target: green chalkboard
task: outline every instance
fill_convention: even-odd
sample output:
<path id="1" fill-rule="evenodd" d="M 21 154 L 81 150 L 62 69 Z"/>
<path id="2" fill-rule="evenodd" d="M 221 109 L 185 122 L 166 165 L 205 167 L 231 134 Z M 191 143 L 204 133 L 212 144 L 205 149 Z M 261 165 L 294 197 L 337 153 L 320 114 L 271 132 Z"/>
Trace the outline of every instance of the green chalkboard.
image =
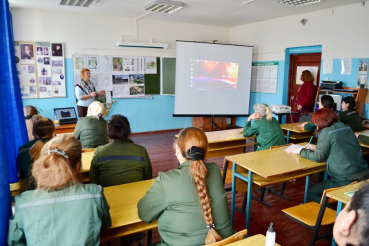
<path id="1" fill-rule="evenodd" d="M 175 93 L 175 85 L 176 65 L 176 58 L 174 57 L 162 57 L 161 71 L 162 73 L 161 90 L 161 94 L 165 94 L 174 95 Z"/>
<path id="2" fill-rule="evenodd" d="M 160 62 L 160 58 L 157 58 L 157 74 L 146 74 L 144 75 L 145 83 L 145 94 L 148 95 L 159 95 L 160 93 L 160 77 L 161 73 Z"/>

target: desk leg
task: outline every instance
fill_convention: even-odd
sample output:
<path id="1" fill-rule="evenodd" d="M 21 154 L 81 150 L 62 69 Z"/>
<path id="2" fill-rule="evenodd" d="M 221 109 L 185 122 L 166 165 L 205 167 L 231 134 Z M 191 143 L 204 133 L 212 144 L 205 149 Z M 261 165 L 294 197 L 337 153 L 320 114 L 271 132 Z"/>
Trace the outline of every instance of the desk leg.
<path id="1" fill-rule="evenodd" d="M 229 161 L 225 160 L 223 168 L 223 186 L 225 183 L 226 177 L 228 166 L 228 162 Z"/>
<path id="2" fill-rule="evenodd" d="M 250 219 L 251 215 L 251 203 L 252 187 L 252 183 L 253 175 L 252 171 L 249 170 L 248 184 L 247 201 L 246 221 L 246 228 L 249 232 Z"/>
<path id="3" fill-rule="evenodd" d="M 328 173 L 329 172 L 325 171 L 324 176 L 324 180 L 325 182 L 328 178 Z"/>
<path id="4" fill-rule="evenodd" d="M 290 132 L 288 129 L 287 134 L 287 141 L 286 139 L 287 144 L 289 144 L 290 138 Z"/>
<path id="5" fill-rule="evenodd" d="M 278 115 L 278 120 L 279 124 L 282 124 L 282 115 Z"/>
<path id="6" fill-rule="evenodd" d="M 308 175 L 307 174 L 306 179 L 305 191 L 304 198 L 304 203 L 308 202 L 307 201 L 307 193 L 309 185 L 310 176 Z"/>
<path id="7" fill-rule="evenodd" d="M 343 203 L 342 202 L 338 202 L 337 206 L 336 219 L 338 215 L 341 211 L 343 206 Z M 330 245 L 335 246 L 336 246 L 336 243 L 333 237 L 332 238 L 332 244 Z"/>
<path id="8" fill-rule="evenodd" d="M 236 185 L 236 172 L 237 170 L 236 165 L 237 164 L 233 163 L 233 167 L 232 182 L 232 187 L 231 204 L 231 222 L 234 226 L 234 219 L 235 201 Z"/>

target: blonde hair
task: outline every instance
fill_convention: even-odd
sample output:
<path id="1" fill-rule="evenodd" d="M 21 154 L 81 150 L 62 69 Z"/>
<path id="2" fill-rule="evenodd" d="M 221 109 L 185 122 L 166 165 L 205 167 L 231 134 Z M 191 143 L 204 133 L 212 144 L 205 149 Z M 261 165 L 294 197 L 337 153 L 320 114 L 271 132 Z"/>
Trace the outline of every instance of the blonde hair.
<path id="1" fill-rule="evenodd" d="M 205 221 L 208 226 L 211 226 L 213 223 L 212 211 L 211 206 L 211 201 L 208 194 L 208 189 L 206 184 L 206 180 L 207 170 L 205 164 L 202 160 L 193 160 L 190 166 L 190 171 L 194 179 L 196 186 L 197 193 L 200 201 L 203 214 Z M 195 146 L 202 149 L 202 153 L 204 157 L 208 148 L 208 141 L 206 136 L 204 132 L 198 128 L 193 127 L 189 127 L 181 130 L 177 139 L 176 143 L 179 147 L 181 151 L 183 156 L 189 160 L 192 159 L 188 156 L 187 151 L 193 146 Z M 205 244 L 209 244 L 214 243 L 221 240 L 222 238 L 216 231 L 214 228 L 210 228 L 207 235 L 205 240 Z"/>
<path id="2" fill-rule="evenodd" d="M 32 174 L 37 184 L 37 188 L 43 188 L 47 190 L 57 189 L 57 188 L 78 183 L 79 181 L 77 174 L 78 174 L 80 166 L 82 153 L 82 143 L 72 135 L 64 134 L 56 137 L 51 140 L 42 148 L 40 157 L 34 162 L 32 169 Z M 50 150 L 54 150 L 59 149 L 65 152 L 68 158 L 67 158 L 59 153 L 51 152 L 47 152 Z"/>
<path id="3" fill-rule="evenodd" d="M 30 154 L 31 160 L 35 160 L 39 157 L 41 150 L 44 145 L 43 139 L 50 139 L 55 131 L 55 127 L 53 123 L 49 118 L 43 117 L 39 115 L 34 115 L 31 119 L 33 126 L 33 135 L 37 140 L 30 150 Z"/>
<path id="4" fill-rule="evenodd" d="M 105 113 L 105 105 L 100 102 L 96 101 L 92 103 L 91 103 L 89 107 L 88 106 L 87 116 L 95 116 L 97 120 L 100 117 L 104 117 Z"/>
<path id="5" fill-rule="evenodd" d="M 86 72 L 90 72 L 90 70 L 86 68 L 85 68 L 81 70 L 80 74 L 80 78 L 83 79 L 84 77 L 84 73 Z"/>
<path id="6" fill-rule="evenodd" d="M 35 139 L 35 138 L 33 135 L 33 122 L 30 117 L 31 117 L 34 115 L 38 114 L 38 113 L 37 109 L 33 106 L 29 105 L 23 107 L 24 115 L 26 119 L 25 120 L 27 130 L 29 141 L 31 141 Z"/>
<path id="7" fill-rule="evenodd" d="M 268 105 L 263 103 L 258 103 L 260 104 L 256 104 L 253 106 L 255 113 L 259 113 L 262 117 L 266 115 L 266 119 L 269 121 L 273 120 L 272 119 L 272 112 Z"/>

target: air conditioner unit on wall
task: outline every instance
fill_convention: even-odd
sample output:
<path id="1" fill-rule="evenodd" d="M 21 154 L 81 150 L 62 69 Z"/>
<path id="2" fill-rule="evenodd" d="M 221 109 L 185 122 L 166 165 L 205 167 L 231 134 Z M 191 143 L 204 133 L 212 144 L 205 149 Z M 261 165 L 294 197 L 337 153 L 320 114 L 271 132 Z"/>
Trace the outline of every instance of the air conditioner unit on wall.
<path id="1" fill-rule="evenodd" d="M 118 43 L 117 41 L 117 46 L 120 47 L 140 48 L 144 48 L 159 49 L 166 49 L 170 46 L 168 44 L 154 43 L 149 43 L 135 42 L 123 41 L 119 41 Z"/>

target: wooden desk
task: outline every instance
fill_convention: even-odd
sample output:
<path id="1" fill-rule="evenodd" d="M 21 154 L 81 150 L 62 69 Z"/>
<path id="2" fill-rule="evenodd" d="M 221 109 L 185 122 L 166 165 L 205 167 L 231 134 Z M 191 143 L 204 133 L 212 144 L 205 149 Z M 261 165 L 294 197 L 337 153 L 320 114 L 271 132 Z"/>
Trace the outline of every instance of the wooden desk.
<path id="1" fill-rule="evenodd" d="M 91 163 L 92 160 L 95 152 L 93 151 L 89 152 L 83 152 L 82 155 L 82 166 L 80 172 L 81 173 L 85 173 L 90 171 Z"/>
<path id="2" fill-rule="evenodd" d="M 76 126 L 76 123 L 72 123 L 74 124 L 69 124 L 61 125 L 57 127 L 55 127 L 56 133 L 56 134 L 67 133 L 73 133 Z"/>
<path id="3" fill-rule="evenodd" d="M 266 237 L 264 235 L 258 234 L 253 236 L 252 236 L 242 240 L 229 244 L 226 245 L 228 246 L 265 246 Z M 275 246 L 280 246 L 279 244 L 275 243 Z"/>
<path id="4" fill-rule="evenodd" d="M 153 223 L 147 223 L 142 221 L 138 216 L 138 211 L 137 206 L 138 202 L 146 193 L 151 187 L 155 180 L 151 179 L 145 181 L 137 182 L 115 186 L 104 188 L 104 194 L 110 207 L 110 212 L 112 220 L 112 224 L 110 228 L 106 230 L 101 233 L 100 238 L 101 242 L 108 241 L 115 238 L 124 236 L 143 231 L 149 230 L 157 227 L 157 220 Z"/>
<path id="5" fill-rule="evenodd" d="M 304 202 L 307 200 L 307 190 L 309 183 L 309 174 L 325 170 L 325 163 L 319 163 L 300 157 L 300 155 L 289 154 L 284 150 L 288 147 L 271 149 L 232 156 L 227 156 L 226 160 L 233 163 L 232 191 L 231 210 L 231 221 L 234 222 L 236 183 L 236 177 L 248 183 L 248 191 L 252 191 L 252 184 L 256 183 L 253 177 L 255 173 L 259 176 L 255 175 L 255 179 L 261 179 L 264 183 L 259 182 L 258 185 L 268 185 L 272 183 L 277 183 L 292 179 L 296 177 L 306 176 L 306 182 Z M 251 206 L 251 192 L 247 192 L 246 229 L 249 229 Z"/>
<path id="6" fill-rule="evenodd" d="M 287 132 L 286 137 L 287 141 L 287 145 L 289 143 L 290 139 L 298 140 L 299 139 L 308 139 L 315 135 L 314 134 L 313 132 L 307 131 L 304 129 L 297 126 L 303 123 L 301 122 L 297 122 L 299 123 L 280 124 L 281 128 Z"/>

